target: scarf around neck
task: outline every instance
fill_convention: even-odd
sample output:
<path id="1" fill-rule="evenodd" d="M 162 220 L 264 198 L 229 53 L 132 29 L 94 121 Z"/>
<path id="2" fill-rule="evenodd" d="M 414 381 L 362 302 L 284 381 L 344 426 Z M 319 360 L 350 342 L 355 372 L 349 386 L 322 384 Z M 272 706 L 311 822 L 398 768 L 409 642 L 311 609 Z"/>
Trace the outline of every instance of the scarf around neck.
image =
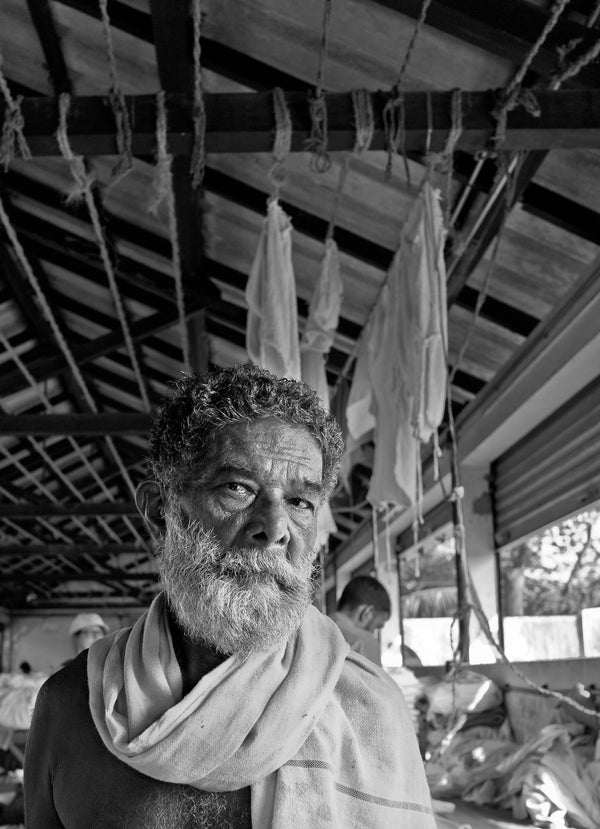
<path id="1" fill-rule="evenodd" d="M 120 760 L 140 772 L 157 780 L 189 785 L 207 791 L 229 791 L 251 786 L 252 824 L 259 829 L 297 827 L 346 829 L 397 826 L 398 809 L 407 810 L 410 820 L 401 824 L 408 829 L 434 829 L 429 797 L 412 727 L 406 711 L 404 727 L 389 696 L 397 703 L 400 693 L 389 677 L 357 655 L 352 655 L 337 626 L 314 607 L 309 607 L 299 631 L 276 650 L 252 654 L 243 660 L 233 655 L 201 678 L 191 691 L 182 697 L 182 675 L 173 649 L 164 594 L 159 594 L 135 625 L 94 642 L 88 654 L 89 705 L 94 724 L 106 747 Z M 391 735 L 395 744 L 389 760 L 382 751 Z M 406 753 L 406 722 L 414 751 Z M 398 749 L 403 757 L 403 776 L 398 777 Z M 411 802 L 397 796 L 408 785 Z M 383 740 L 382 746 L 369 745 L 374 738 Z"/>

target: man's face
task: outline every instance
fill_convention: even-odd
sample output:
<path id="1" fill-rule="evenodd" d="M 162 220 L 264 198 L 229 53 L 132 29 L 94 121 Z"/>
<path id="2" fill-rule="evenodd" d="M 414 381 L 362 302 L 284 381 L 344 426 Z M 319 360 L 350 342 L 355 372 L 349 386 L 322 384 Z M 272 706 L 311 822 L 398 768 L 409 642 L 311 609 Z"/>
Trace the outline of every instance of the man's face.
<path id="1" fill-rule="evenodd" d="M 284 640 L 298 627 L 311 598 L 311 576 L 318 509 L 323 495 L 321 450 L 315 439 L 303 428 L 290 425 L 273 417 L 249 423 L 228 424 L 217 433 L 201 463 L 190 473 L 180 495 L 165 512 L 166 534 L 158 555 L 158 565 L 168 601 L 180 625 L 192 639 L 206 642 L 227 654 L 267 649 Z"/>
<path id="2" fill-rule="evenodd" d="M 81 629 L 78 633 L 73 636 L 74 647 L 77 655 L 88 648 L 97 640 L 104 637 L 105 633 L 103 629 L 99 626 L 90 626 Z"/>
<path id="3" fill-rule="evenodd" d="M 382 629 L 389 619 L 390 615 L 387 611 L 379 610 L 370 605 L 365 605 L 360 614 L 360 623 L 362 627 L 372 633 L 375 633 L 381 629 Z"/>

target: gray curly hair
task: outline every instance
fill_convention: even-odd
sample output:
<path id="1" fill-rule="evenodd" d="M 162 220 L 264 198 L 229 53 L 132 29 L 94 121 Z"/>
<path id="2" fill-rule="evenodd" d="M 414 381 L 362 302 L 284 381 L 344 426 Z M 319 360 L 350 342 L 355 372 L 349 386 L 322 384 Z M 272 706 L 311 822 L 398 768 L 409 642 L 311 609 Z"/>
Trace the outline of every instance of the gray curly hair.
<path id="1" fill-rule="evenodd" d="M 149 441 L 147 460 L 152 477 L 170 494 L 179 494 L 189 472 L 201 458 L 213 434 L 225 425 L 236 422 L 249 422 L 268 417 L 277 417 L 293 425 L 303 427 L 317 440 L 322 452 L 324 497 L 328 497 L 336 483 L 343 446 L 342 433 L 335 419 L 321 405 L 317 394 L 306 384 L 290 379 L 278 377 L 259 367 L 247 365 L 237 365 L 231 368 L 210 371 L 201 375 L 194 374 L 186 375 L 172 384 L 174 392 L 171 398 L 167 399 L 155 417 Z"/>

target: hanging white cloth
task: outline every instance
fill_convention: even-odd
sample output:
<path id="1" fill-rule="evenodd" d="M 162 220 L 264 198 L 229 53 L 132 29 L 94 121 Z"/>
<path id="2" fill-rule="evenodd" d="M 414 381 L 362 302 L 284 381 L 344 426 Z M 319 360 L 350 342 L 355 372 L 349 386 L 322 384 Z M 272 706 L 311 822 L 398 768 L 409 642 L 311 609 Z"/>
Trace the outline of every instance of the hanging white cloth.
<path id="1" fill-rule="evenodd" d="M 320 272 L 310 303 L 307 323 L 300 342 L 302 376 L 302 380 L 317 391 L 323 406 L 329 410 L 329 393 L 325 369 L 325 357 L 331 348 L 338 325 L 343 289 L 340 273 L 338 249 L 334 239 L 327 239 Z"/>
<path id="2" fill-rule="evenodd" d="M 291 222 L 274 198 L 268 205 L 267 215 L 247 284 L 245 294 L 248 307 L 246 346 L 250 360 L 280 377 L 287 377 L 299 380 L 301 376 L 298 333 L 296 289 L 291 253 Z"/>
<path id="3" fill-rule="evenodd" d="M 367 345 L 368 360 L 362 370 L 370 386 L 369 413 L 375 420 L 375 457 L 368 499 L 374 505 L 379 506 L 391 503 L 408 506 L 419 502 L 420 443 L 428 441 L 441 422 L 445 405 L 447 368 L 446 362 L 447 342 L 446 279 L 443 251 L 445 234 L 438 193 L 425 183 L 403 228 L 400 246 L 394 258 L 372 319 Z M 357 413 L 362 415 L 362 428 L 369 422 L 364 413 L 365 399 L 364 393 L 358 408 L 349 406 L 348 425 L 353 434 L 358 433 Z"/>
<path id="4" fill-rule="evenodd" d="M 389 296 L 386 303 L 386 317 L 381 338 L 381 346 L 371 368 L 376 424 L 376 443 L 374 467 L 367 499 L 375 505 L 394 503 L 407 506 L 419 502 L 420 443 L 428 440 L 442 420 L 446 391 L 447 312 L 443 247 L 445 234 L 438 193 L 426 181 L 403 228 L 400 247 L 393 260 L 388 277 Z"/>
<path id="5" fill-rule="evenodd" d="M 330 410 L 329 391 L 325 368 L 325 357 L 331 348 L 338 325 L 343 289 L 339 265 L 339 257 L 337 245 L 333 239 L 327 239 L 319 276 L 310 303 L 306 326 L 300 344 L 302 380 L 317 392 L 325 409 Z M 317 528 L 317 546 L 320 547 L 327 543 L 329 535 L 338 530 L 329 505 L 325 503 L 319 512 Z"/>
<path id="6" fill-rule="evenodd" d="M 385 284 L 379 299 L 366 325 L 360 342 L 346 409 L 347 435 L 344 452 L 341 463 L 340 475 L 348 492 L 350 488 L 349 480 L 352 468 L 364 455 L 362 447 L 375 427 L 374 402 L 371 372 L 375 357 L 378 352 L 385 321 L 388 290 Z"/>

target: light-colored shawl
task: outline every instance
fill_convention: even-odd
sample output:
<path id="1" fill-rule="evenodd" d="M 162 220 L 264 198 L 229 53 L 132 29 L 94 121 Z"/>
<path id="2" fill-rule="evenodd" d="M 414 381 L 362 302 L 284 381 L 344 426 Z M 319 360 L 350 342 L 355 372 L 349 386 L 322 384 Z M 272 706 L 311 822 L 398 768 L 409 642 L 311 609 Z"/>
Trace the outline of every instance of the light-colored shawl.
<path id="1" fill-rule="evenodd" d="M 261 829 L 287 829 L 291 826 L 315 829 L 435 829 L 428 789 L 413 730 L 401 693 L 390 678 L 360 655 L 350 653 L 337 625 L 311 606 L 299 631 L 277 650 L 240 659 L 233 655 L 203 677 L 189 693 L 182 697 L 182 678 L 170 635 L 164 595 L 160 594 L 136 624 L 95 642 L 89 650 L 88 669 L 91 715 L 105 746 L 122 761 L 143 774 L 162 781 L 187 784 L 206 791 L 229 791 L 251 786 L 252 825 Z"/>

